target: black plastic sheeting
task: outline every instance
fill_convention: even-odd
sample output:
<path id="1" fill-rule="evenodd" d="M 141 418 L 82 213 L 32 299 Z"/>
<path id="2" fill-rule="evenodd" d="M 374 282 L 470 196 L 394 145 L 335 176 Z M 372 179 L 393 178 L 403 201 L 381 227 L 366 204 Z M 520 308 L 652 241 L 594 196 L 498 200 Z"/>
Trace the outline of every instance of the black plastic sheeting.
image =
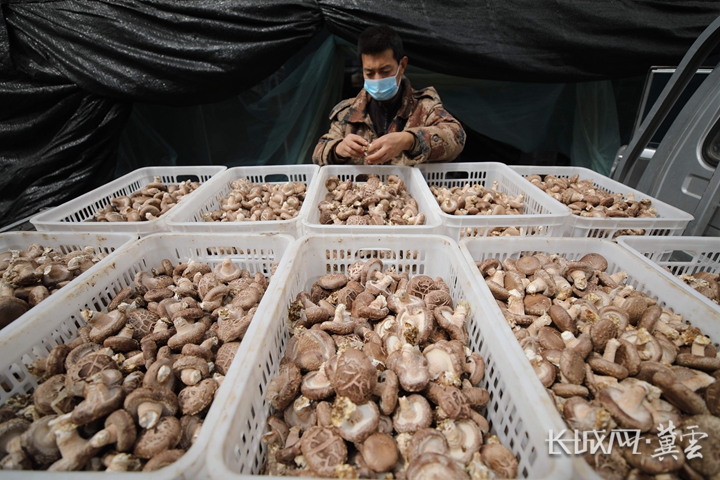
<path id="1" fill-rule="evenodd" d="M 0 226 L 32 213 L 42 206 L 58 205 L 111 179 L 119 140 L 133 101 L 180 106 L 212 102 L 236 95 L 274 72 L 324 27 L 351 42 L 367 26 L 383 22 L 394 26 L 403 37 L 406 49 L 416 65 L 439 72 L 475 78 L 536 82 L 569 82 L 623 77 L 645 73 L 649 65 L 676 64 L 697 36 L 720 14 L 720 3 L 713 1 L 599 1 L 578 0 L 501 2 L 496 0 L 461 2 L 449 0 L 400 1 L 220 0 L 193 1 L 89 0 L 36 1 L 0 0 Z"/>

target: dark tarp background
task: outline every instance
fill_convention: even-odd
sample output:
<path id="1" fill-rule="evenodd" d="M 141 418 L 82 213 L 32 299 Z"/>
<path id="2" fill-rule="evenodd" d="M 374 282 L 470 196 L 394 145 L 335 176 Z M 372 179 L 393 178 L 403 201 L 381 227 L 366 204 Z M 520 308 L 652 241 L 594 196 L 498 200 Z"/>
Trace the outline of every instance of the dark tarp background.
<path id="1" fill-rule="evenodd" d="M 651 65 L 675 65 L 695 39 L 720 13 L 720 4 L 715 1 L 521 1 L 517 2 L 425 0 L 419 2 L 274 0 L 211 0 L 190 2 L 122 0 L 0 1 L 0 225 L 31 214 L 41 206 L 57 205 L 107 181 L 114 173 L 119 141 L 134 102 L 180 106 L 199 105 L 228 99 L 264 81 L 307 45 L 323 28 L 352 43 L 366 26 L 387 22 L 398 30 L 414 65 L 443 74 L 495 81 L 568 83 L 643 75 Z"/>

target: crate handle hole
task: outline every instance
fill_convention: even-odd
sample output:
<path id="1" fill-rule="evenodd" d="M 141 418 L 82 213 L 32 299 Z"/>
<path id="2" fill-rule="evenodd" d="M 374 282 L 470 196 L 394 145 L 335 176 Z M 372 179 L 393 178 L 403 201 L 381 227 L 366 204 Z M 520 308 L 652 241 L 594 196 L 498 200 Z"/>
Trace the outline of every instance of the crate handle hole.
<path id="1" fill-rule="evenodd" d="M 469 173 L 465 171 L 450 171 L 445 173 L 445 180 L 464 179 L 468 179 L 469 177 Z"/>
<path id="2" fill-rule="evenodd" d="M 200 178 L 196 175 L 188 174 L 184 175 L 177 175 L 176 178 L 177 183 L 181 183 L 189 180 L 192 182 L 201 182 Z"/>
<path id="3" fill-rule="evenodd" d="M 290 181 L 288 175 L 284 174 L 270 174 L 266 176 L 265 177 L 265 182 L 268 183 L 278 183 L 282 182 L 284 183 Z"/>

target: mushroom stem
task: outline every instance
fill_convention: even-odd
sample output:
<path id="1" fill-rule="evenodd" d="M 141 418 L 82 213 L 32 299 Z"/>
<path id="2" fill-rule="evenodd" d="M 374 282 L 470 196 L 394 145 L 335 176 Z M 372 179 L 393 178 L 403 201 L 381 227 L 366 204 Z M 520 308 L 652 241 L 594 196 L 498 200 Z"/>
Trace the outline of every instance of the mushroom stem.
<path id="1" fill-rule="evenodd" d="M 705 349 L 708 344 L 710 344 L 710 339 L 703 335 L 697 335 L 694 340 L 692 344 L 691 351 L 692 354 L 697 356 L 704 357 L 705 355 Z"/>
<path id="2" fill-rule="evenodd" d="M 117 441 L 117 431 L 115 425 L 112 425 L 100 431 L 91 437 L 89 442 L 92 447 L 100 448 L 106 445 L 112 444 Z"/>
<path id="3" fill-rule="evenodd" d="M 621 343 L 617 339 L 613 338 L 607 341 L 606 347 L 603 354 L 603 359 L 610 362 L 614 362 L 617 349 Z"/>
<path id="4" fill-rule="evenodd" d="M 561 335 L 562 339 L 565 344 L 566 348 L 574 348 L 579 342 L 579 341 L 572 333 L 568 331 L 564 331 Z"/>
<path id="5" fill-rule="evenodd" d="M 154 402 L 143 402 L 138 407 L 138 422 L 141 427 L 148 429 L 155 427 L 159 421 L 162 415 L 162 405 Z"/>
<path id="6" fill-rule="evenodd" d="M 579 270 L 576 270 L 569 273 L 573 280 L 573 284 L 580 290 L 585 290 L 587 287 L 587 279 L 584 272 Z"/>
<path id="7" fill-rule="evenodd" d="M 532 337 L 537 337 L 539 331 L 542 327 L 547 326 L 551 324 L 551 318 L 546 314 L 537 318 L 531 325 L 527 327 L 528 334 Z"/>
<path id="8" fill-rule="evenodd" d="M 191 385 L 195 385 L 202 380 L 202 374 L 199 370 L 193 369 L 184 369 L 181 373 L 181 379 L 184 384 L 189 386 Z"/>

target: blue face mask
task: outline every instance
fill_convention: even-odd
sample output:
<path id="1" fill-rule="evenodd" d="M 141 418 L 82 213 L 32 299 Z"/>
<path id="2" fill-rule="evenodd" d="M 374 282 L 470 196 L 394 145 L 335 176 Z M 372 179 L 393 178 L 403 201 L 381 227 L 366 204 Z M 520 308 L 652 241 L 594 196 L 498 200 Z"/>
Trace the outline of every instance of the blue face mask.
<path id="1" fill-rule="evenodd" d="M 365 89 L 371 97 L 378 101 L 384 101 L 389 100 L 394 97 L 398 90 L 399 86 L 396 81 L 396 78 L 400 69 L 400 65 L 394 76 L 384 78 L 376 80 L 366 79 L 364 81 L 364 87 Z"/>

